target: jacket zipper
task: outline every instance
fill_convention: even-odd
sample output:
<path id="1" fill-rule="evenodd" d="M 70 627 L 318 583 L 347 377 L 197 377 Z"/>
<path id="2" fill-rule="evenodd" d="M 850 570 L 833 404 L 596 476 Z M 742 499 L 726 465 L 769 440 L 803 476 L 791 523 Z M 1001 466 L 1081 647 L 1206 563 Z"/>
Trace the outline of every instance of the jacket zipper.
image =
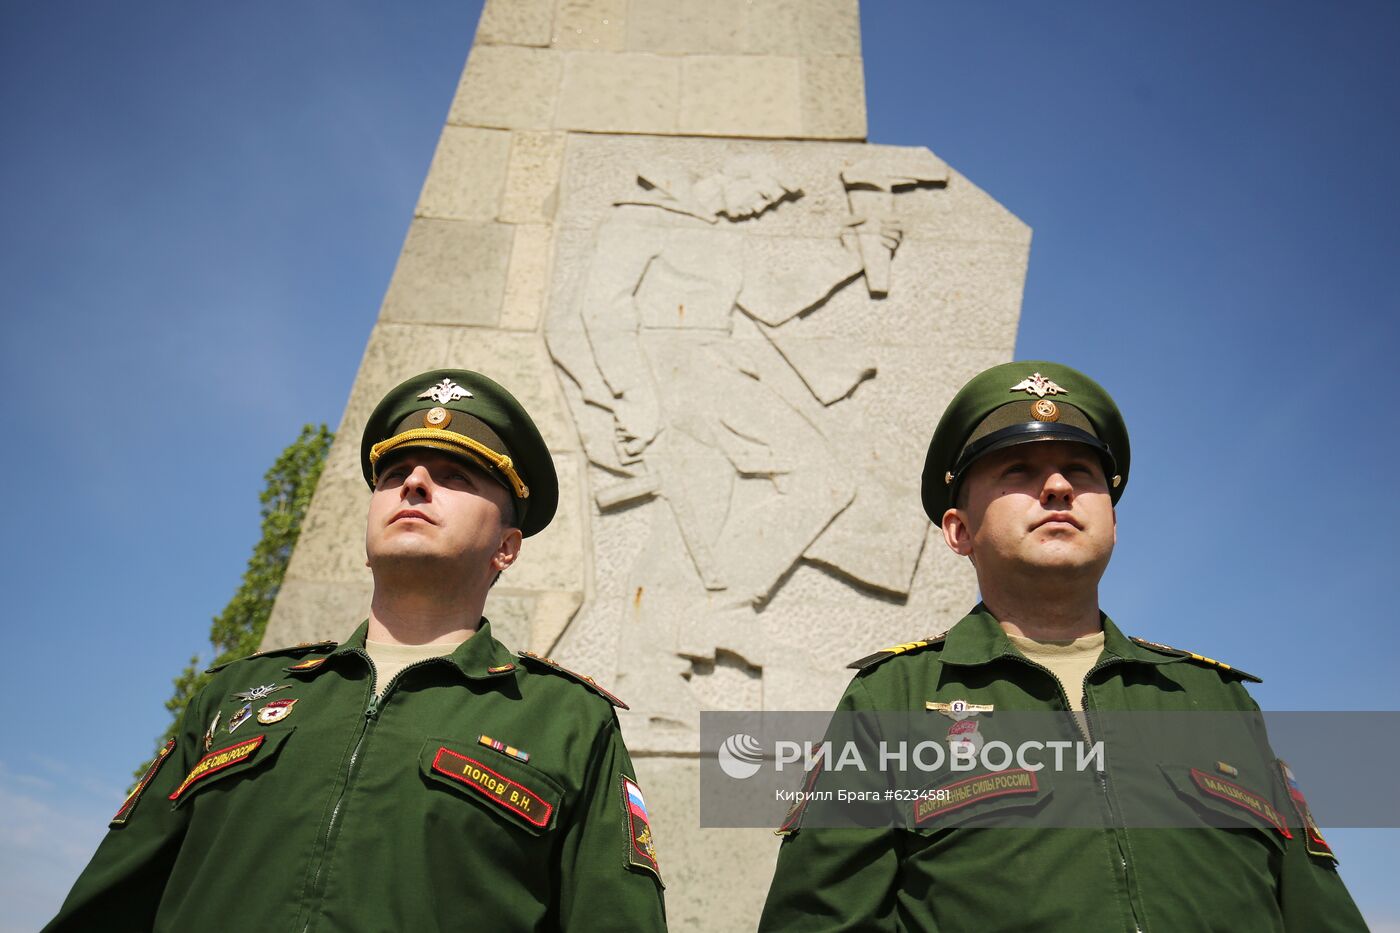
<path id="1" fill-rule="evenodd" d="M 1099 787 L 1108 808 L 1111 822 L 1109 828 L 1113 836 L 1128 889 L 1130 911 L 1132 912 L 1137 933 L 1143 932 L 1132 892 L 1134 887 L 1133 873 L 1128 861 L 1118 825 L 1119 816 L 1108 788 L 1108 779 L 1105 771 L 1098 771 L 1097 776 Z M 1008 655 L 1048 674 L 1057 685 L 1063 704 L 1075 721 L 1077 731 L 1092 743 L 1095 739 L 1087 715 L 1081 720 L 1070 707 L 1067 690 L 1058 676 L 1048 668 L 1020 655 Z M 1113 657 L 1097 661 L 1085 674 L 1081 687 L 1081 704 L 1086 714 L 1089 710 L 1089 696 L 1087 688 L 1089 679 L 1096 672 L 1120 660 Z"/>
<path id="2" fill-rule="evenodd" d="M 440 656 L 416 662 L 402 669 L 393 677 L 380 694 L 375 694 L 374 687 L 377 682 L 377 671 L 373 662 L 366 652 L 357 650 L 358 654 L 366 660 L 372 675 L 369 701 L 363 715 L 360 734 L 352 751 L 346 771 L 345 781 L 328 820 L 324 845 L 314 873 L 311 885 L 312 900 L 319 902 L 321 875 L 332 848 L 332 842 L 341 810 L 354 778 L 361 751 L 369 735 L 371 726 L 376 723 L 383 703 L 387 702 L 392 690 L 404 674 L 415 668 L 443 660 Z M 312 908 L 303 927 L 303 933 L 310 931 L 315 914 Z"/>

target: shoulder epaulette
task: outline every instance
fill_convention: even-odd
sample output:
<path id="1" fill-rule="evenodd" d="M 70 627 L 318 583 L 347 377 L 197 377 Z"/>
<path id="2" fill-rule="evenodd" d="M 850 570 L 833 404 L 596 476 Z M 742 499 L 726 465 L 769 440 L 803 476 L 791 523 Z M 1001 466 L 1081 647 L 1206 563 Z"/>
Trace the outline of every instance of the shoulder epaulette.
<path id="1" fill-rule="evenodd" d="M 254 659 L 261 657 L 294 654 L 300 654 L 315 650 L 324 650 L 335 647 L 340 643 L 336 641 L 324 641 L 322 642 L 305 642 L 290 646 L 260 650 L 249 655 L 215 664 L 206 669 L 205 673 L 214 673 L 237 661 Z"/>
<path id="2" fill-rule="evenodd" d="M 517 652 L 521 658 L 535 663 L 550 671 L 561 674 L 567 678 L 584 686 L 608 700 L 613 706 L 626 710 L 631 709 L 628 705 L 610 692 L 599 686 L 593 678 L 570 670 L 560 665 L 552 659 L 525 651 Z"/>
<path id="3" fill-rule="evenodd" d="M 861 658 L 847 665 L 848 669 L 863 670 L 873 666 L 891 657 L 917 650 L 940 643 L 946 638 L 946 633 L 934 636 L 930 636 L 922 640 L 906 643 L 886 648 Z"/>
<path id="4" fill-rule="evenodd" d="M 1237 668 L 1229 664 L 1196 653 L 1130 635 L 1130 640 L 1139 645 L 1171 655 L 1188 659 L 1232 674 L 1243 679 L 1262 684 L 1262 678 Z"/>

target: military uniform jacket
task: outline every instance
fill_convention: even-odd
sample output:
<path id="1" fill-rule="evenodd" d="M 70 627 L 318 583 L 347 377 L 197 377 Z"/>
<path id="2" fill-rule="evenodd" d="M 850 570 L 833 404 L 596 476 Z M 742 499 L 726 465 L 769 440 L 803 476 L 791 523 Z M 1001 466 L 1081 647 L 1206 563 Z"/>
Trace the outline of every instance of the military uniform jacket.
<path id="1" fill-rule="evenodd" d="M 651 931 L 665 929 L 662 893 L 646 808 L 611 705 L 601 692 L 540 659 L 513 656 L 493 638 L 484 619 L 479 631 L 448 656 L 409 665 L 374 699 L 371 663 L 363 648 L 367 624 L 343 644 L 257 656 L 227 665 L 188 707 L 173 738 L 118 813 L 110 831 L 48 930 L 132 930 L 385 931 L 462 929 L 504 931 Z"/>
<path id="2" fill-rule="evenodd" d="M 1047 769 L 1032 777 L 1012 772 L 1000 784 L 972 779 L 958 787 L 957 805 L 911 803 L 925 809 L 899 828 L 803 828 L 800 813 L 790 816 L 760 928 L 766 931 L 979 931 L 1141 931 L 1157 933 L 1366 930 L 1303 799 L 1290 798 L 1285 774 L 1269 749 L 1261 724 L 1256 738 L 1245 737 L 1229 755 L 1235 765 L 1149 754 L 1137 778 L 1161 783 L 1161 797 L 1180 809 L 1166 829 L 1114 818 L 1115 808 L 1130 805 L 1110 752 L 1102 781 L 1084 781 L 1102 805 L 1103 825 L 987 827 L 995 817 L 1054 806 L 1055 776 Z M 925 705 L 963 701 L 1000 711 L 1068 710 L 1066 687 L 1050 671 L 1020 655 L 983 605 L 938 639 L 904 646 L 863 660 L 837 711 L 929 711 Z M 1083 705 L 1091 717 L 1098 711 L 1258 711 L 1235 670 L 1182 651 L 1131 641 L 1105 617 L 1105 649 L 1083 684 Z"/>

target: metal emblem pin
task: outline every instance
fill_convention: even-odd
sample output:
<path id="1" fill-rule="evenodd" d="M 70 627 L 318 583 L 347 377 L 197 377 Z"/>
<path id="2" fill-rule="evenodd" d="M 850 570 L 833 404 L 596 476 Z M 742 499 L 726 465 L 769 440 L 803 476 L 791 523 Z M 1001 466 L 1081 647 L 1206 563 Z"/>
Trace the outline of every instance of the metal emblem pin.
<path id="1" fill-rule="evenodd" d="M 283 689 L 289 689 L 294 685 L 288 684 L 281 685 L 267 684 L 251 688 L 243 692 L 232 694 L 233 699 L 248 702 L 255 702 L 266 698 L 273 693 Z"/>
<path id="2" fill-rule="evenodd" d="M 211 748 L 213 740 L 216 730 L 221 718 L 221 710 L 216 712 L 205 733 L 203 742 L 205 751 L 208 752 Z"/>
<path id="3" fill-rule="evenodd" d="M 946 472 L 944 477 L 945 485 L 951 485 L 954 479 L 954 474 L 950 471 Z"/>
<path id="4" fill-rule="evenodd" d="M 430 387 L 416 397 L 420 399 L 431 399 L 442 405 L 464 398 L 470 398 L 474 397 L 471 392 L 458 385 L 450 379 L 445 378 L 438 384 Z"/>
<path id="5" fill-rule="evenodd" d="M 1059 410 L 1057 405 L 1049 399 L 1043 398 L 1031 404 L 1031 413 L 1034 420 L 1045 422 L 1056 422 L 1059 418 Z"/>
<path id="6" fill-rule="evenodd" d="M 1121 485 L 1122 478 L 1121 475 L 1114 475 L 1112 478 L 1112 487 L 1116 489 Z"/>
<path id="7" fill-rule="evenodd" d="M 245 722 L 252 717 L 252 703 L 245 703 L 229 720 L 227 726 L 227 731 L 230 735 Z"/>
<path id="8" fill-rule="evenodd" d="M 970 703 L 965 700 L 954 700 L 950 702 L 943 702 L 927 701 L 924 707 L 928 710 L 935 711 L 952 719 L 956 722 L 964 720 L 981 713 L 989 713 L 994 712 L 994 704 L 976 704 Z"/>
<path id="9" fill-rule="evenodd" d="M 425 413 L 423 419 L 425 427 L 432 427 L 443 428 L 450 424 L 452 417 L 451 413 L 447 409 L 440 407 L 434 407 Z"/>
<path id="10" fill-rule="evenodd" d="M 295 699 L 281 699 L 272 701 L 260 709 L 257 714 L 257 721 L 263 725 L 271 725 L 287 717 L 291 713 L 293 706 L 299 701 Z"/>
<path id="11" fill-rule="evenodd" d="M 1238 777 L 1239 773 L 1238 769 L 1226 762 L 1218 760 L 1216 763 L 1216 769 L 1221 773 L 1231 777 Z"/>
<path id="12" fill-rule="evenodd" d="M 1037 372 L 1009 389 L 1012 392 L 1024 391 L 1030 394 L 1043 398 L 1047 395 L 1068 394 L 1067 390 Z"/>

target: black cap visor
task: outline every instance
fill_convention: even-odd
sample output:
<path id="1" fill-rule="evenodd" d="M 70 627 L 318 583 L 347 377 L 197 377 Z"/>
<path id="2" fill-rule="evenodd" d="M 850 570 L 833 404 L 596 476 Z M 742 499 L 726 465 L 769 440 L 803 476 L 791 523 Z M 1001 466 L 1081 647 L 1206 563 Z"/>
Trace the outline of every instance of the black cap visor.
<path id="1" fill-rule="evenodd" d="M 1088 431 L 1068 424 L 1049 422 L 1032 421 L 1008 426 L 985 436 L 964 448 L 953 470 L 953 481 L 950 485 L 949 500 L 956 500 L 957 492 L 968 468 L 978 459 L 992 452 L 1021 444 L 1044 441 L 1059 441 L 1084 444 L 1094 449 L 1102 460 L 1106 476 L 1111 477 L 1117 473 L 1116 462 L 1109 447 Z"/>

